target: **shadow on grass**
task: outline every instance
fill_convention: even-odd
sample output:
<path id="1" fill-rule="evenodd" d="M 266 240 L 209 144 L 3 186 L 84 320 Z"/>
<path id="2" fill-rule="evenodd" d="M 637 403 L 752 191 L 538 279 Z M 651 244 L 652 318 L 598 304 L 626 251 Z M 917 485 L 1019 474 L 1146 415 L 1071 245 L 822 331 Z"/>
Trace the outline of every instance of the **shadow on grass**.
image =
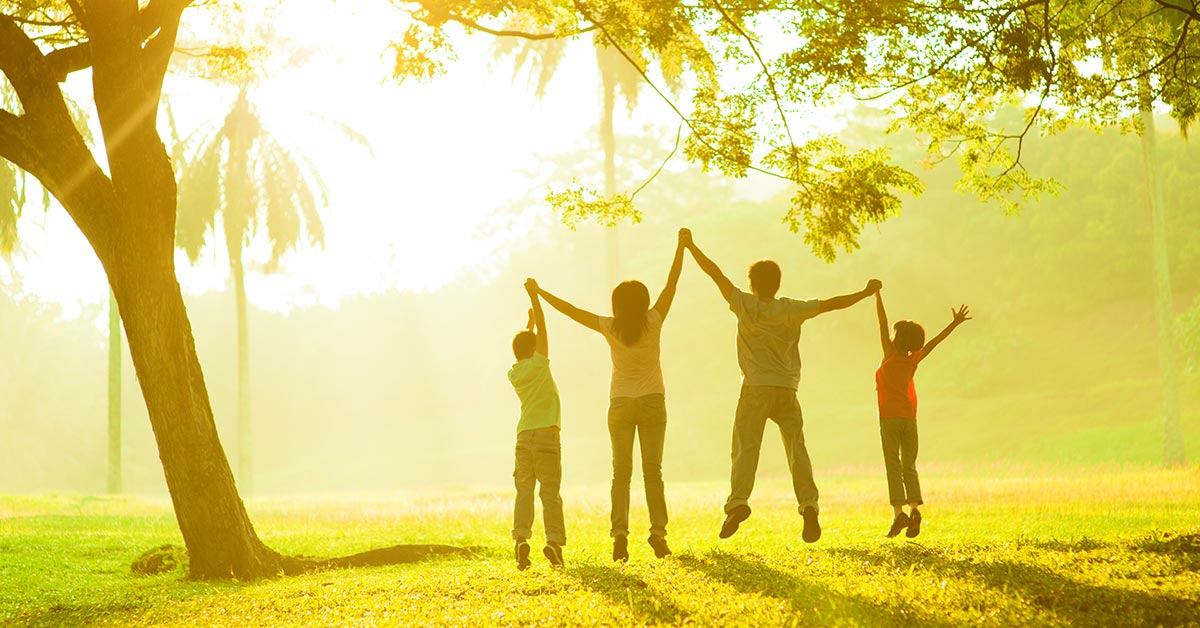
<path id="1" fill-rule="evenodd" d="M 195 583 L 185 589 L 175 589 L 157 596 L 152 593 L 140 594 L 131 598 L 102 601 L 93 600 L 80 603 L 57 602 L 32 611 L 18 612 L 12 617 L 0 619 L 0 623 L 6 628 L 65 628 L 91 626 L 101 623 L 124 625 L 147 613 L 151 612 L 165 602 L 180 602 L 195 598 L 215 595 L 225 591 L 241 588 L 246 584 L 227 581 L 216 583 Z M 172 574 L 138 579 L 142 582 L 150 582 L 157 579 L 161 582 L 178 582 L 179 576 Z"/>
<path id="2" fill-rule="evenodd" d="M 1195 572 L 1200 572 L 1200 532 L 1182 534 L 1167 532 L 1142 539 L 1136 543 L 1135 547 L 1141 551 L 1165 556 L 1176 562 L 1183 569 Z"/>
<path id="3" fill-rule="evenodd" d="M 839 552 L 846 557 L 878 564 L 893 561 L 899 569 L 928 573 L 943 578 L 977 579 L 991 588 L 1005 591 L 1076 626 L 1091 626 L 1194 625 L 1200 615 L 1200 604 L 1195 600 L 1157 592 L 1082 582 L 1039 565 L 1005 558 L 996 560 L 948 558 L 936 550 L 916 545 L 883 547 L 878 549 L 847 548 Z"/>
<path id="4" fill-rule="evenodd" d="M 627 609 L 640 624 L 680 623 L 686 618 L 687 612 L 679 607 L 671 600 L 660 595 L 640 577 L 609 566 L 584 564 L 568 567 L 565 573 L 579 581 L 582 586 L 605 596 L 614 604 Z"/>
<path id="5" fill-rule="evenodd" d="M 714 580 L 725 583 L 743 593 L 755 593 L 788 602 L 793 611 L 803 615 L 803 623 L 824 625 L 836 619 L 841 623 L 848 619 L 854 619 L 860 624 L 872 626 L 901 625 L 913 625 L 949 628 L 956 625 L 914 607 L 897 608 L 883 604 L 862 596 L 842 594 L 818 583 L 778 569 L 752 557 L 717 551 L 711 551 L 698 556 L 689 554 L 677 555 L 676 560 L 685 567 Z"/>

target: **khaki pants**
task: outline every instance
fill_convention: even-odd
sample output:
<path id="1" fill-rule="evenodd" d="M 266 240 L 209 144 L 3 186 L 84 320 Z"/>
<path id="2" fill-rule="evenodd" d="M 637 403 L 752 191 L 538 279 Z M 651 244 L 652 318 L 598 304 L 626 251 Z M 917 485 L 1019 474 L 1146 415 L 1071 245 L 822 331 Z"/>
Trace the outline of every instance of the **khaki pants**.
<path id="1" fill-rule="evenodd" d="M 643 477 L 652 535 L 665 536 L 668 519 L 662 470 L 662 462 L 666 425 L 666 414 L 664 394 L 651 394 L 635 398 L 621 397 L 612 399 L 608 413 L 608 424 L 612 446 L 613 474 L 611 489 L 611 537 L 627 536 L 629 532 L 630 488 L 632 476 L 634 436 L 640 442 Z"/>
<path id="2" fill-rule="evenodd" d="M 514 509 L 514 527 L 511 536 L 516 540 L 526 540 L 531 537 L 535 513 L 534 500 L 535 485 L 540 483 L 539 493 L 542 504 L 546 539 L 548 543 L 566 544 L 565 528 L 560 490 L 561 478 L 561 448 L 558 428 L 552 427 L 518 432 L 516 441 L 514 478 L 517 494 Z"/>
<path id="3" fill-rule="evenodd" d="M 747 504 L 753 489 L 765 425 L 768 418 L 773 420 L 779 427 L 800 512 L 810 506 L 818 508 L 819 493 L 813 478 L 811 463 L 805 444 L 802 413 L 795 391 L 789 388 L 770 386 L 742 386 L 733 427 L 732 450 L 731 491 L 724 508 L 727 513 L 736 507 Z"/>
<path id="4" fill-rule="evenodd" d="M 889 492 L 889 503 L 894 506 L 923 503 L 918 473 L 915 465 L 918 449 L 918 438 L 916 420 L 901 418 L 886 418 L 880 420 L 880 432 Z"/>

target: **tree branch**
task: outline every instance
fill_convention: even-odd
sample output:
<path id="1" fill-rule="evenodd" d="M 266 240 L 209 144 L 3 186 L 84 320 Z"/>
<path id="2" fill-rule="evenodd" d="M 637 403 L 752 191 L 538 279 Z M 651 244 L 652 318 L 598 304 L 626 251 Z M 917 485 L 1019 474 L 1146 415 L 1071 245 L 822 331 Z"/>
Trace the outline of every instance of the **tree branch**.
<path id="1" fill-rule="evenodd" d="M 23 117 L 17 116 L 6 110 L 0 110 L 0 156 L 24 170 L 29 171 L 36 159 L 28 123 Z"/>
<path id="2" fill-rule="evenodd" d="M 746 41 L 762 68 L 787 137 L 789 145 L 789 152 L 795 177 L 799 179 L 800 165 L 799 160 L 796 154 L 796 147 L 774 78 L 753 39 L 738 22 L 734 20 L 718 0 L 713 0 L 712 5 L 720 12 L 723 17 Z"/>
<path id="3" fill-rule="evenodd" d="M 536 41 L 543 40 L 566 38 L 575 36 L 596 30 L 600 27 L 596 23 L 587 27 L 564 32 L 554 31 L 542 33 L 531 33 L 523 31 L 504 29 L 494 29 L 483 25 L 468 18 L 452 14 L 442 16 L 451 21 L 455 21 L 471 29 L 499 37 L 513 37 Z"/>
<path id="4" fill-rule="evenodd" d="M 1154 2 L 1162 7 L 1180 12 L 1196 20 L 1200 20 L 1200 8 L 1199 10 L 1194 2 L 1190 8 L 1180 4 L 1175 0 L 1153 0 Z"/>
<path id="5" fill-rule="evenodd" d="M 684 114 L 679 108 L 656 84 L 647 73 L 615 39 L 602 23 L 592 19 L 580 3 L 575 1 L 576 8 L 588 21 L 594 23 L 600 31 L 606 41 L 629 63 L 660 98 L 679 118 L 692 132 L 694 137 L 705 146 L 719 155 L 721 151 L 712 145 L 695 126 L 692 120 Z M 799 175 L 792 177 L 750 164 L 746 169 L 796 183 Z"/>
<path id="6" fill-rule="evenodd" d="M 153 44 L 161 38 L 163 29 L 169 28 L 171 32 L 169 39 L 173 45 L 179 22 L 179 14 L 192 0 L 153 0 L 139 12 L 138 19 L 139 36 L 144 40 L 158 32 L 160 33 L 146 44 L 147 49 L 156 48 L 154 55 L 162 54 L 162 44 Z M 45 54 L 46 61 L 50 70 L 58 82 L 63 82 L 69 74 L 92 67 L 92 52 L 90 43 L 85 41 L 68 47 L 53 50 Z M 84 11 L 76 0 L 71 0 L 70 4 L 77 20 L 87 30 Z"/>
<path id="7" fill-rule="evenodd" d="M 62 82 L 66 80 L 67 76 L 71 73 L 85 69 L 91 66 L 92 62 L 91 48 L 89 43 L 85 42 L 65 48 L 55 49 L 45 55 L 46 62 L 51 72 L 55 77 L 57 82 Z"/>

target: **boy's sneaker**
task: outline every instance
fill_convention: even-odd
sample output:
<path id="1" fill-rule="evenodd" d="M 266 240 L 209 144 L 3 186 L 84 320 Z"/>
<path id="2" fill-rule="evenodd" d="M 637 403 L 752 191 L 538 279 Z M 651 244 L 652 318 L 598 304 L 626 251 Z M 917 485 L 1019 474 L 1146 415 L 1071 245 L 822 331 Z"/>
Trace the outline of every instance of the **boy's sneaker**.
<path id="1" fill-rule="evenodd" d="M 920 532 L 920 526 L 922 519 L 920 512 L 916 509 L 912 509 L 909 517 L 910 521 L 906 533 L 906 537 L 911 538 L 917 537 Z"/>
<path id="2" fill-rule="evenodd" d="M 748 505 L 737 506 L 727 513 L 719 534 L 719 538 L 723 539 L 731 537 L 738 530 L 740 523 L 748 518 L 752 512 Z"/>
<path id="3" fill-rule="evenodd" d="M 628 561 L 629 557 L 627 546 L 627 537 L 623 535 L 613 537 L 613 551 L 612 556 L 614 562 Z"/>
<path id="4" fill-rule="evenodd" d="M 531 566 L 531 562 L 529 557 L 530 551 L 530 547 L 526 541 L 522 540 L 516 542 L 515 549 L 515 556 L 518 570 L 523 571 Z"/>
<path id="5" fill-rule="evenodd" d="M 905 512 L 901 512 L 896 515 L 892 524 L 886 536 L 889 538 L 893 538 L 897 536 L 909 526 L 911 521 L 909 516 Z"/>
<path id="6" fill-rule="evenodd" d="M 564 564 L 563 553 L 560 545 L 553 543 L 548 543 L 543 550 L 544 554 L 554 568 L 562 568 Z"/>
<path id="7" fill-rule="evenodd" d="M 648 542 L 654 551 L 656 558 L 663 558 L 671 554 L 671 551 L 668 546 L 665 536 L 652 534 L 648 539 Z"/>
<path id="8" fill-rule="evenodd" d="M 802 515 L 804 521 L 804 525 L 802 533 L 802 539 L 807 543 L 813 543 L 820 539 L 821 535 L 821 528 L 818 519 L 818 512 L 814 506 L 808 506 L 803 510 Z"/>

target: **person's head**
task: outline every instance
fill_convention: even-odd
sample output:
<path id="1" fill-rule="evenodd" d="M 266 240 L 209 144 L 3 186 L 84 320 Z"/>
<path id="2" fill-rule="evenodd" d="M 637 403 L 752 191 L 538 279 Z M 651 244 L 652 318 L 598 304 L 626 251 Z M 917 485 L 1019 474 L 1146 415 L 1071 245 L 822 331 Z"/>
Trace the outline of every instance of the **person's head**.
<path id="1" fill-rule="evenodd" d="M 925 332 L 922 326 L 911 320 L 901 320 L 894 323 L 894 336 L 892 342 L 894 349 L 905 354 L 910 354 L 917 351 L 923 347 L 925 343 Z"/>
<path id="2" fill-rule="evenodd" d="M 774 298 L 779 289 L 781 280 L 781 270 L 778 264 L 772 260 L 765 259 L 754 262 L 749 268 L 748 275 L 752 294 L 769 299 Z"/>
<path id="3" fill-rule="evenodd" d="M 645 285 L 635 280 L 621 282 L 612 292 L 613 328 L 614 335 L 623 343 L 627 345 L 632 345 L 639 339 L 646 327 L 646 319 L 650 304 L 650 295 Z"/>
<path id="4" fill-rule="evenodd" d="M 514 336 L 512 344 L 514 355 L 517 360 L 521 360 L 529 358 L 533 356 L 536 345 L 536 336 L 532 331 L 524 330 Z"/>

